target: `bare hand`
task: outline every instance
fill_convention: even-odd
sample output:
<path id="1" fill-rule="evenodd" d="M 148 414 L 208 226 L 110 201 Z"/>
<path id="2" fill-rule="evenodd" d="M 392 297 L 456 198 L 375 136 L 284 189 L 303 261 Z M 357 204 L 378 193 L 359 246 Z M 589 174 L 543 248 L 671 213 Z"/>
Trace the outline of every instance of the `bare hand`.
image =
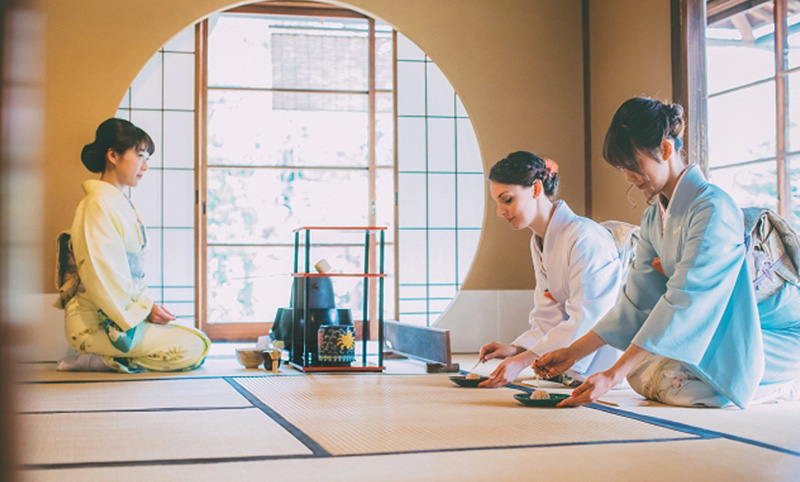
<path id="1" fill-rule="evenodd" d="M 534 362 L 532 366 L 537 373 L 543 378 L 548 379 L 556 376 L 564 372 L 574 364 L 575 360 L 570 353 L 567 348 L 562 348 L 546 353 Z"/>
<path id="2" fill-rule="evenodd" d="M 579 406 L 594 402 L 616 385 L 617 381 L 607 372 L 598 372 L 591 376 L 572 392 L 571 397 L 562 401 L 557 405 L 558 407 Z"/>
<path id="3" fill-rule="evenodd" d="M 163 306 L 153 303 L 151 311 L 147 319 L 151 323 L 163 325 L 169 323 L 177 318 Z"/>
<path id="4" fill-rule="evenodd" d="M 519 374 L 529 363 L 525 358 L 525 353 L 513 356 L 505 359 L 490 375 L 488 379 L 477 385 L 484 388 L 493 388 L 503 386 L 514 381 Z"/>
<path id="5" fill-rule="evenodd" d="M 482 363 L 494 358 L 507 358 L 516 355 L 523 350 L 519 347 L 505 343 L 492 342 L 483 346 L 480 351 L 479 357 Z"/>

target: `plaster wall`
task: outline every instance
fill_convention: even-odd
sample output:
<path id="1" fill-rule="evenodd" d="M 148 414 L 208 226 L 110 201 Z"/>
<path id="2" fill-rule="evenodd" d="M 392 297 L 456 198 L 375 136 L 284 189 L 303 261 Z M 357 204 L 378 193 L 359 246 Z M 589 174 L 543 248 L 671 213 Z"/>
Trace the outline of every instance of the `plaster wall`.
<path id="1" fill-rule="evenodd" d="M 513 150 L 529 150 L 556 160 L 560 164 L 561 196 L 580 215 L 585 205 L 583 64 L 581 2 L 577 0 L 350 0 L 332 2 L 362 11 L 388 22 L 417 44 L 439 65 L 461 98 L 473 123 L 486 169 Z M 54 240 L 58 232 L 70 226 L 74 210 L 81 197 L 80 182 L 93 176 L 82 167 L 78 156 L 83 145 L 91 141 L 98 123 L 114 114 L 126 89 L 152 54 L 179 31 L 214 12 L 240 4 L 225 0 L 83 0 L 79 2 L 40 0 L 38 4 L 45 20 L 45 39 L 43 207 L 41 249 L 42 293 L 53 293 Z M 592 162 L 593 214 L 598 221 L 612 218 L 637 222 L 642 208 L 632 209 L 624 195 L 625 182 L 601 158 L 602 136 L 614 110 L 627 97 L 644 94 L 666 99 L 670 93 L 669 0 L 590 0 Z M 506 222 L 495 215 L 495 204 L 484 191 L 486 210 L 480 245 L 462 290 L 526 292 L 534 286 L 527 231 L 512 232 Z M 36 330 L 62 330 L 45 317 Z M 497 331 L 497 320 L 486 319 L 491 331 Z"/>

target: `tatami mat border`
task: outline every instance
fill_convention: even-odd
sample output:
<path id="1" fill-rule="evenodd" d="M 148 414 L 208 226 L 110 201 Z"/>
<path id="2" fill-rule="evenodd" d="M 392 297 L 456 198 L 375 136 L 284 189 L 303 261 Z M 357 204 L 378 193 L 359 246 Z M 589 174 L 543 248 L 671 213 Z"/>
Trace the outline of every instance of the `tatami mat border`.
<path id="1" fill-rule="evenodd" d="M 67 410 L 45 411 L 18 411 L 17 414 L 22 415 L 39 415 L 62 414 L 78 413 L 82 414 L 89 413 L 117 413 L 122 412 L 126 413 L 143 412 L 172 412 L 195 411 L 208 411 L 233 410 L 252 409 L 252 406 L 220 406 L 218 407 L 175 407 L 153 408 L 108 409 L 96 410 Z"/>
<path id="2" fill-rule="evenodd" d="M 227 382 L 255 407 L 259 409 L 285 429 L 308 448 L 316 457 L 326 457 L 332 455 L 315 441 L 311 437 L 268 406 L 233 379 L 226 377 L 225 380 Z"/>
<path id="3" fill-rule="evenodd" d="M 627 411 L 621 409 L 594 403 L 586 405 L 587 408 L 598 410 L 662 427 L 695 435 L 702 438 L 723 438 L 783 453 L 800 457 L 800 452 L 782 447 L 755 440 L 726 433 L 702 428 L 674 421 Z M 531 393 L 534 388 L 513 384 L 508 384 L 507 387 L 512 388 Z"/>
<path id="4" fill-rule="evenodd" d="M 638 420 L 649 423 L 657 424 L 664 427 L 696 434 L 705 438 L 723 438 L 760 447 L 779 452 L 800 457 L 800 452 L 782 447 L 751 439 L 723 432 L 716 431 L 693 426 L 673 421 L 626 411 L 612 407 L 595 404 L 593 404 L 589 407 L 599 410 Z"/>
<path id="5" fill-rule="evenodd" d="M 483 446 L 401 451 L 391 452 L 374 452 L 336 455 L 332 454 L 326 455 L 306 454 L 266 456 L 230 457 L 192 459 L 169 459 L 138 461 L 103 462 L 60 463 L 56 464 L 32 464 L 19 466 L 23 470 L 47 470 L 81 468 L 97 468 L 162 465 L 181 465 L 263 461 L 293 459 L 345 458 L 399 455 L 463 452 L 490 450 L 503 450 L 577 446 L 604 445 L 687 441 L 709 440 L 709 438 L 689 436 L 668 438 L 650 439 L 606 440 L 574 442 L 565 442 L 541 444 L 530 444 L 499 446 Z"/>
<path id="6" fill-rule="evenodd" d="M 186 465 L 223 463 L 248 462 L 256 462 L 274 460 L 299 459 L 314 459 L 319 457 L 312 454 L 294 454 L 292 455 L 280 455 L 270 456 L 266 455 L 254 456 L 182 459 L 161 459 L 134 461 L 117 461 L 68 463 L 46 464 L 24 464 L 18 467 L 22 470 L 49 470 L 70 469 L 103 468 L 145 466 Z"/>
<path id="7" fill-rule="evenodd" d="M 214 375 L 210 376 L 183 376 L 171 377 L 147 378 L 102 379 L 96 380 L 56 380 L 40 381 L 34 380 L 20 381 L 19 384 L 76 384 L 105 383 L 121 383 L 132 382 L 155 381 L 198 380 L 220 379 L 233 378 L 231 375 Z M 261 378 L 275 375 L 265 375 L 257 374 L 252 375 L 244 374 L 241 375 L 237 374 L 234 378 Z M 299 371 L 297 375 L 303 375 Z M 297 376 L 293 374 L 287 376 Z"/>
<path id="8" fill-rule="evenodd" d="M 35 384 L 55 384 L 118 383 L 131 382 L 154 381 L 195 380 L 225 379 L 242 378 L 264 378 L 276 376 L 273 374 L 239 374 L 231 375 L 186 376 L 145 378 L 106 379 L 90 380 L 22 380 L 15 383 L 24 385 Z M 352 376 L 380 376 L 384 377 L 409 376 L 427 376 L 427 373 L 357 373 Z M 304 376 L 308 375 L 300 371 L 295 372 L 281 373 L 280 377 L 295 376 Z M 315 376 L 343 376 L 340 374 L 335 373 L 325 374 L 315 374 Z"/>

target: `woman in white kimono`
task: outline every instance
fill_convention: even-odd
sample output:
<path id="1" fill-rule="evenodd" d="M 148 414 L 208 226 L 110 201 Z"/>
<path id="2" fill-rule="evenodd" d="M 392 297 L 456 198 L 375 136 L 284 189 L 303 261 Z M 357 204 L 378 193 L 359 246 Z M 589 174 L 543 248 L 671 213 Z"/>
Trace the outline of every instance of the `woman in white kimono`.
<path id="1" fill-rule="evenodd" d="M 638 97 L 625 102 L 616 113 L 604 141 L 604 159 L 624 172 L 628 181 L 656 201 L 644 211 L 636 255 L 618 304 L 587 334 L 567 347 L 543 355 L 533 366 L 543 376 L 553 376 L 600 347 L 610 345 L 626 351 L 611 368 L 591 376 L 560 405 L 571 406 L 593 402 L 626 376 L 632 388 L 645 397 L 672 405 L 720 407 L 732 402 L 742 408 L 755 399 L 762 401 L 796 398 L 800 363 L 800 289 L 787 282 L 777 293 L 757 304 L 746 260 L 745 236 L 742 213 L 730 196 L 706 180 L 696 165 L 685 166 L 680 153 L 683 132 L 682 107 Z"/>
<path id="2" fill-rule="evenodd" d="M 586 333 L 617 302 L 623 266 L 615 243 L 609 231 L 591 220 L 574 214 L 563 200 L 553 200 L 558 183 L 557 164 L 551 160 L 543 160 L 530 152 L 520 151 L 513 153 L 493 166 L 489 173 L 490 189 L 498 207 L 497 215 L 505 218 L 515 230 L 530 229 L 533 233 L 530 244 L 536 283 L 534 294 L 535 305 L 529 317 L 531 328 L 511 343 L 490 342 L 481 348 L 480 359 L 505 358 L 481 386 L 496 387 L 510 383 L 541 354 L 565 346 Z M 576 362 L 569 375 L 579 380 L 591 373 L 608 368 L 620 356 L 618 351 L 609 347 Z"/>
<path id="3" fill-rule="evenodd" d="M 135 209 L 123 190 L 127 187 L 135 187 L 147 170 L 147 159 L 154 150 L 153 140 L 143 130 L 122 119 L 108 119 L 98 127 L 95 141 L 85 146 L 80 157 L 90 172 L 101 173 L 100 180 L 88 180 L 81 184 L 86 195 L 77 208 L 71 230 L 71 243 L 78 277 L 70 293 L 61 295 L 65 310 L 65 331 L 69 345 L 81 355 L 62 362 L 60 369 L 110 369 L 125 372 L 145 370 L 162 371 L 188 370 L 200 367 L 211 343 L 203 333 L 195 329 L 168 323 L 176 318 L 164 307 L 154 303 L 146 296 L 142 258 L 149 246 L 144 226 Z"/>

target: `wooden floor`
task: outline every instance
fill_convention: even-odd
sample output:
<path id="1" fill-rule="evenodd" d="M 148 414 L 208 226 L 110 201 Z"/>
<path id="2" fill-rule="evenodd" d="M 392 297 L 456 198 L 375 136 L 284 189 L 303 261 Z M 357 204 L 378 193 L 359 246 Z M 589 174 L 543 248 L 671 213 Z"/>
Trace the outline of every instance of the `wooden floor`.
<path id="1" fill-rule="evenodd" d="M 26 364 L 29 380 L 19 386 L 19 421 L 23 431 L 21 480 L 85 481 L 128 480 L 237 480 L 241 476 L 266 480 L 495 480 L 499 477 L 532 480 L 559 478 L 601 480 L 800 480 L 800 402 L 727 409 L 683 409 L 647 402 L 628 390 L 617 390 L 602 400 L 607 403 L 568 409 L 523 407 L 512 396 L 531 389 L 525 380 L 501 389 L 456 388 L 444 374 L 425 374 L 422 363 L 389 360 L 385 374 L 303 374 L 289 367 L 274 375 L 237 366 L 229 346 L 217 345 L 202 369 L 169 376 L 71 373 L 55 372 L 53 363 Z M 461 357 L 462 366 L 471 368 L 475 355 Z M 563 391 L 554 384 L 546 384 L 550 391 Z M 492 365 L 479 368 L 488 374 Z"/>

